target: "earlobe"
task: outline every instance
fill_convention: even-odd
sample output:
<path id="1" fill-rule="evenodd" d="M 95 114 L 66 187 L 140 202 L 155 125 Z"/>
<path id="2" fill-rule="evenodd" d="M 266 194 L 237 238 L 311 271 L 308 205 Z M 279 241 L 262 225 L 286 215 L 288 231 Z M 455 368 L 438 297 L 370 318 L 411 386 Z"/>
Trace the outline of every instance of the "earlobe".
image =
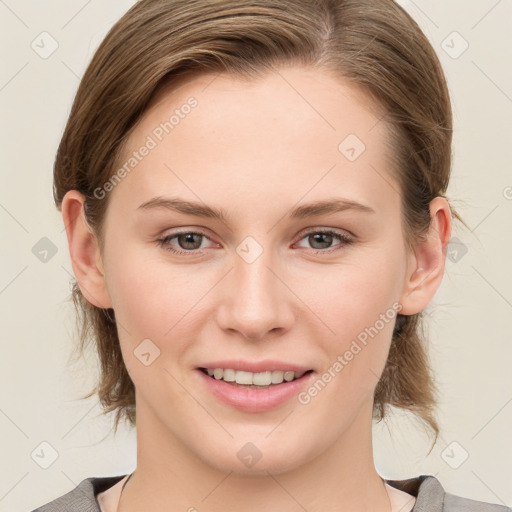
<path id="1" fill-rule="evenodd" d="M 451 234 L 451 211 L 448 203 L 444 197 L 436 197 L 430 204 L 431 227 L 425 240 L 421 241 L 416 247 L 414 253 L 409 256 L 406 279 L 400 303 L 402 307 L 400 313 L 406 315 L 412 315 L 424 310 L 432 300 L 442 281 L 444 273 L 446 250 Z"/>
<path id="2" fill-rule="evenodd" d="M 113 307 L 107 290 L 101 255 L 97 239 L 87 223 L 84 212 L 84 195 L 75 190 L 70 190 L 64 196 L 61 209 L 67 236 L 69 252 L 74 273 L 81 291 L 85 298 L 94 306 L 105 309 Z"/>

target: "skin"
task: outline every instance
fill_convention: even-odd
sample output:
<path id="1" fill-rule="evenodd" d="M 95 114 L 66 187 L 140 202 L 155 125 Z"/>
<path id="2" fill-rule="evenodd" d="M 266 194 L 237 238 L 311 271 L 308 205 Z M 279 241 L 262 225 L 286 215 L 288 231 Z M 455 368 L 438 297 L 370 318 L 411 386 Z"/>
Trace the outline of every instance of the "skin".
<path id="1" fill-rule="evenodd" d="M 102 252 L 82 213 L 83 196 L 76 191 L 67 192 L 62 205 L 74 273 L 85 296 L 95 306 L 115 309 L 123 357 L 136 389 L 137 419 L 137 468 L 123 492 L 119 510 L 124 512 L 140 510 L 263 511 L 396 511 L 410 496 L 395 490 L 390 504 L 383 481 L 375 469 L 372 451 L 372 394 L 384 367 L 395 321 L 388 322 L 368 343 L 307 405 L 294 398 L 277 408 L 261 413 L 244 412 L 217 401 L 204 386 L 195 369 L 203 361 L 239 357 L 249 360 L 277 359 L 314 368 L 316 379 L 344 354 L 357 335 L 398 302 L 404 315 L 425 310 L 442 281 L 446 248 L 452 228 L 448 201 L 438 196 L 430 205 L 432 228 L 426 240 L 408 253 L 401 228 L 399 188 L 393 177 L 387 129 L 376 107 L 360 90 L 327 72 L 292 66 L 247 82 L 229 75 L 202 76 L 156 98 L 128 140 L 123 159 L 143 144 L 155 128 L 193 95 L 199 103 L 111 192 L 105 222 L 105 246 Z M 139 211 L 137 206 L 156 196 L 178 197 L 226 209 L 227 222 L 163 210 Z M 370 205 L 376 215 L 350 210 L 301 219 L 286 217 L 293 206 L 339 196 Z M 177 228 L 207 233 L 186 245 L 176 237 L 167 245 L 181 252 L 193 246 L 195 253 L 175 255 L 158 245 L 157 239 L 177 232 Z M 356 134 L 367 149 L 352 163 L 337 148 L 348 134 Z M 147 337 L 160 349 L 160 356 L 146 367 L 132 351 Z M 354 237 L 355 243 L 344 246 L 336 237 L 323 243 L 306 236 L 326 227 Z M 253 237 L 264 251 L 250 264 L 235 251 L 247 236 Z M 236 454 L 249 441 L 261 452 L 261 459 L 249 469 Z"/>

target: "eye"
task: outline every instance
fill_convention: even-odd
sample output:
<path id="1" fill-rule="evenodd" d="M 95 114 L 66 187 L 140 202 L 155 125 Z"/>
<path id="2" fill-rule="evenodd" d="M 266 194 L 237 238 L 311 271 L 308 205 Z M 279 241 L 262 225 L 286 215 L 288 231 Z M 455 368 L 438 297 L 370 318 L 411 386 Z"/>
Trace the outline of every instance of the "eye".
<path id="1" fill-rule="evenodd" d="M 311 244 L 315 254 L 322 253 L 330 253 L 340 249 L 332 248 L 332 242 L 337 239 L 339 243 L 335 245 L 342 247 L 354 243 L 354 239 L 345 234 L 331 230 L 315 230 L 307 233 L 302 237 L 301 241 L 305 239 Z"/>
<path id="2" fill-rule="evenodd" d="M 205 248 L 202 243 L 205 239 L 210 240 L 205 233 L 198 231 L 184 231 L 172 234 L 157 240 L 158 245 L 164 249 L 174 254 L 181 255 L 189 255 L 200 252 L 200 250 Z M 300 239 L 301 241 L 305 239 L 311 244 L 315 254 L 322 253 L 330 253 L 337 250 L 336 246 L 342 247 L 354 243 L 354 239 L 345 234 L 331 230 L 315 230 L 307 233 Z M 179 249 L 173 248 L 174 244 L 172 242 L 175 238 Z M 332 242 L 337 239 L 339 243 L 332 248 Z"/>
<path id="3" fill-rule="evenodd" d="M 205 247 L 202 247 L 201 239 L 210 239 L 203 233 L 201 232 L 185 231 L 180 232 L 169 235 L 157 240 L 158 245 L 170 252 L 176 254 L 188 254 L 198 252 L 200 252 L 197 250 Z M 171 241 L 176 239 L 179 247 L 185 250 L 177 250 L 172 247 Z"/>

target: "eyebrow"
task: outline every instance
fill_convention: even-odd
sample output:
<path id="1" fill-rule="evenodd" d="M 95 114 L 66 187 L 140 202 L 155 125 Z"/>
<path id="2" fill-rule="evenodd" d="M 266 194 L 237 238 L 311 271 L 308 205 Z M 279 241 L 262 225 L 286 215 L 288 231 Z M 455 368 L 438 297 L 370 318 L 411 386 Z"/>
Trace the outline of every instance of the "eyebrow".
<path id="1" fill-rule="evenodd" d="M 228 223 L 228 215 L 224 210 L 206 205 L 198 202 L 188 201 L 178 198 L 169 198 L 157 196 L 141 204 L 137 209 L 145 211 L 156 209 L 164 209 L 194 216 L 217 219 L 226 224 Z M 293 219 L 300 219 L 351 210 L 360 211 L 358 212 L 376 214 L 375 210 L 369 206 L 355 201 L 343 198 L 334 198 L 332 199 L 317 201 L 294 208 L 287 216 Z"/>

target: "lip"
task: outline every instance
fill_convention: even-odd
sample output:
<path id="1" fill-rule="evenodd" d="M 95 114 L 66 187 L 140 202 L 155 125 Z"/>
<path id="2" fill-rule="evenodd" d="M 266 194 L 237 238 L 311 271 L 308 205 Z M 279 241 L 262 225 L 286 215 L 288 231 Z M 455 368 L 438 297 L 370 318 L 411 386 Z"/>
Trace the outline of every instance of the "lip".
<path id="1" fill-rule="evenodd" d="M 265 360 L 254 362 L 252 362 L 239 359 L 237 360 L 223 360 L 212 362 L 206 362 L 198 366 L 198 368 L 206 368 L 213 369 L 217 368 L 239 370 L 255 373 L 267 371 L 293 371 L 297 373 L 304 372 L 312 369 L 310 368 L 286 362 L 275 360 Z"/>
<path id="2" fill-rule="evenodd" d="M 260 389 L 248 388 L 244 388 L 226 382 L 221 379 L 218 380 L 210 377 L 199 368 L 195 370 L 206 387 L 218 400 L 241 411 L 255 413 L 264 412 L 276 408 L 288 401 L 295 396 L 313 380 L 316 372 L 312 371 L 295 380 Z M 215 366 L 215 368 L 222 368 L 222 366 Z"/>

